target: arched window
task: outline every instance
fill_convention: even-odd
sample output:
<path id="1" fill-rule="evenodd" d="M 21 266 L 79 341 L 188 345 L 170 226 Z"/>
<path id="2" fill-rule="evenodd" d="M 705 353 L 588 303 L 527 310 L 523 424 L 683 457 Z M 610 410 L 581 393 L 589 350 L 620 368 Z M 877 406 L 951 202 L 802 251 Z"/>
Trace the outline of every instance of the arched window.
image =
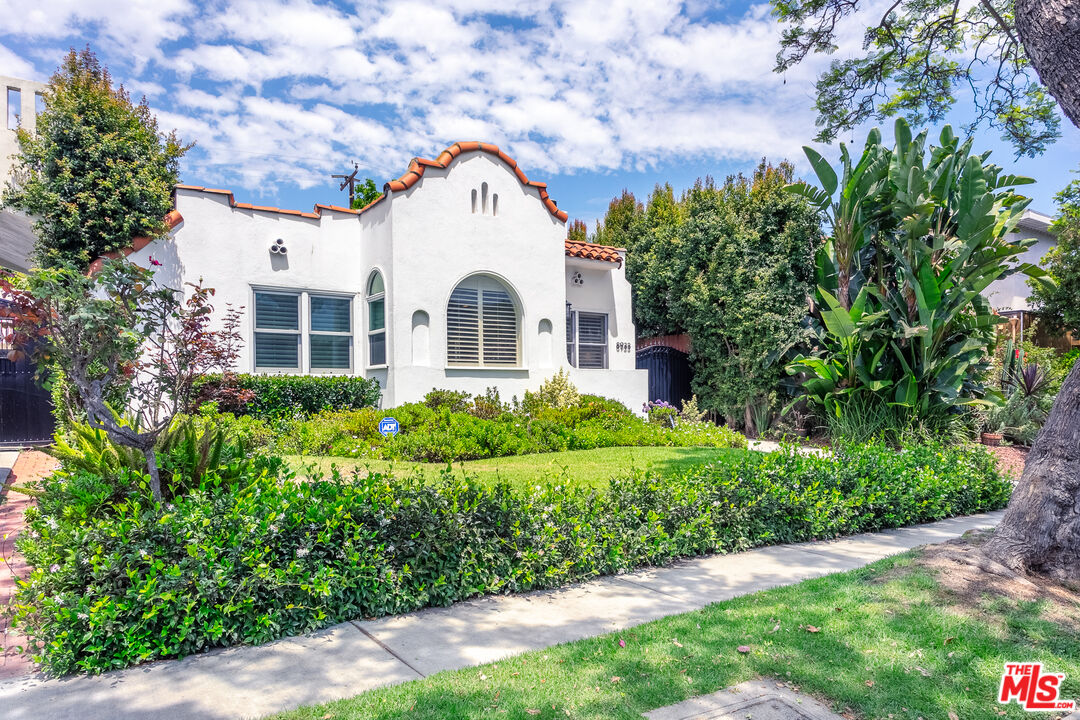
<path id="1" fill-rule="evenodd" d="M 477 275 L 465 279 L 452 291 L 447 311 L 447 365 L 515 367 L 521 364 L 521 353 L 519 309 L 512 293 L 503 283 L 489 276 Z"/>
<path id="2" fill-rule="evenodd" d="M 384 282 L 380 272 L 376 270 L 371 275 L 368 282 L 366 298 L 368 310 L 368 366 L 374 366 L 386 365 L 386 323 L 385 290 Z"/>

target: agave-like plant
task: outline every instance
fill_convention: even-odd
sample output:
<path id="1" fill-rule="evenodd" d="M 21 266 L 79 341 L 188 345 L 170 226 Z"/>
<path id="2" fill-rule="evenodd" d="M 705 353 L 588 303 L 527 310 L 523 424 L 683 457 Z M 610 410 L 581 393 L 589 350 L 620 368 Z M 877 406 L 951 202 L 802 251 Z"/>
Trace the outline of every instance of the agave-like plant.
<path id="1" fill-rule="evenodd" d="M 1014 392 L 1018 392 L 1025 398 L 1039 398 L 1047 392 L 1051 383 L 1051 374 L 1045 367 L 1035 363 L 1014 367 L 1008 372 L 1007 387 Z"/>

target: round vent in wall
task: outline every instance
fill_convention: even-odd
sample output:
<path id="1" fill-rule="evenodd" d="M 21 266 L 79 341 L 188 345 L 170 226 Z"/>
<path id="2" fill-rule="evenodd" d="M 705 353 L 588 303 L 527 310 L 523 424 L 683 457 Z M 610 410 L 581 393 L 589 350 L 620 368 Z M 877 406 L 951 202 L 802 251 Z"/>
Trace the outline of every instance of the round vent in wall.
<path id="1" fill-rule="evenodd" d="M 270 252 L 274 254 L 279 254 L 283 255 L 287 254 L 287 249 L 284 244 L 284 240 L 279 238 L 272 244 L 270 248 Z"/>
<path id="2" fill-rule="evenodd" d="M 574 272 L 571 277 L 571 283 L 576 286 L 583 286 L 584 282 L 583 275 L 579 272 Z"/>

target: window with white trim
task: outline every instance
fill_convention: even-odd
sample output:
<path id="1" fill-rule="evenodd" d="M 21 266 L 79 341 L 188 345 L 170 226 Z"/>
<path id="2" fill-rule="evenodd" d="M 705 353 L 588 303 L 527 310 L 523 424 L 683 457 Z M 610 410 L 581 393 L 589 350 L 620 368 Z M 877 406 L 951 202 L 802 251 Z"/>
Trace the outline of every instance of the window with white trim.
<path id="1" fill-rule="evenodd" d="M 311 294 L 309 298 L 310 329 L 309 334 L 309 366 L 314 371 L 350 370 L 352 365 L 351 360 L 352 338 L 351 298 L 347 297 Z"/>
<path id="2" fill-rule="evenodd" d="M 256 372 L 319 372 L 350 371 L 352 367 L 353 325 L 351 296 L 326 293 L 279 290 L 254 290 L 254 325 L 253 340 Z M 301 325 L 301 317 L 306 310 L 307 324 Z M 306 353 L 306 367 L 300 362 Z"/>
<path id="3" fill-rule="evenodd" d="M 571 366 L 588 369 L 606 369 L 608 365 L 608 314 L 573 311 L 567 311 L 567 359 Z"/>
<path id="4" fill-rule="evenodd" d="M 300 322 L 300 293 L 256 291 L 254 299 L 254 351 L 256 371 L 300 371 L 300 345 L 301 341 Z"/>
<path id="5" fill-rule="evenodd" d="M 381 273 L 377 270 L 371 274 L 368 284 L 367 291 L 368 321 L 368 366 L 374 366 L 386 365 L 386 329 L 385 286 Z"/>
<path id="6" fill-rule="evenodd" d="M 519 309 L 513 296 L 506 286 L 494 278 L 486 276 L 473 276 L 462 281 L 451 294 L 447 311 L 447 364 L 453 366 L 518 367 L 521 363 L 521 349 Z"/>

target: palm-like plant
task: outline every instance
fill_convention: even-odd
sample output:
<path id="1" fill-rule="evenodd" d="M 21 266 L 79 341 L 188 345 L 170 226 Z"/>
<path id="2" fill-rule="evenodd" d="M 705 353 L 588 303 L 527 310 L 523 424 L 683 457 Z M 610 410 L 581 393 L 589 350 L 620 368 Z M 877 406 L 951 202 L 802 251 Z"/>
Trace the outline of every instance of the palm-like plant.
<path id="1" fill-rule="evenodd" d="M 861 158 L 854 164 L 846 144 L 840 143 L 842 174 L 840 178 L 826 160 L 812 148 L 803 148 L 821 184 L 821 189 L 802 181 L 789 186 L 788 190 L 804 197 L 823 214 L 831 234 L 817 257 L 818 283 L 833 294 L 844 309 L 852 306 L 852 281 L 860 278 L 863 272 L 863 254 L 874 238 L 873 229 L 888 216 L 879 197 L 888 178 L 889 150 L 882 144 L 880 130 L 874 128 L 869 134 Z"/>
<path id="2" fill-rule="evenodd" d="M 939 146 L 926 147 L 926 132 L 914 137 L 903 119 L 896 122 L 895 148 L 883 147 L 878 130 L 872 131 L 860 162 L 852 167 L 845 148 L 840 153 L 846 183 L 835 201 L 836 176 L 816 151 L 805 149 L 823 188 L 795 184 L 789 189 L 810 199 L 832 223 L 833 239 L 818 263 L 820 308 L 815 312 L 822 344 L 815 356 L 796 358 L 788 371 L 806 373 L 805 391 L 832 412 L 852 393 L 868 392 L 917 419 L 940 418 L 955 406 L 983 401 L 979 378 L 987 349 L 994 341 L 993 326 L 1005 321 L 994 314 L 981 292 L 994 280 L 1018 271 L 1045 282 L 1045 273 L 1033 265 L 1016 263 L 1016 257 L 1035 241 L 1008 238 L 1029 201 L 1011 190 L 1032 180 L 1001 173 L 1001 169 L 971 152 L 971 140 L 960 142 L 949 126 L 942 131 Z M 854 289 L 858 285 L 853 303 L 844 302 Z"/>

